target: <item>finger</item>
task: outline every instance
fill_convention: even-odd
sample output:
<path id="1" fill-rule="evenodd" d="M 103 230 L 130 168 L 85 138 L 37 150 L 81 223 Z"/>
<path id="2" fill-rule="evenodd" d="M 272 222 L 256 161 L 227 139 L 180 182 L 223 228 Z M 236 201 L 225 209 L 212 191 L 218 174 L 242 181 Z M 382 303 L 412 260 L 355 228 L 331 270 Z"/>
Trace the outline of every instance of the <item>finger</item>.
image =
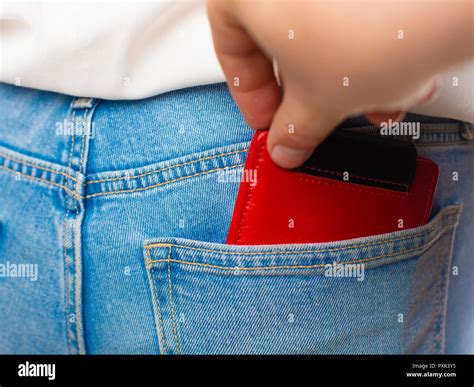
<path id="1" fill-rule="evenodd" d="M 390 120 L 393 122 L 402 121 L 405 116 L 405 112 L 401 111 L 397 111 L 395 112 L 374 112 L 365 114 L 365 116 L 368 120 L 370 122 L 374 125 L 376 126 L 380 126 L 383 122 L 387 122 Z"/>
<path id="2" fill-rule="evenodd" d="M 273 161 L 282 168 L 294 168 L 300 166 L 311 154 L 314 150 L 331 132 L 338 124 L 342 120 L 334 114 L 322 113 L 315 109 L 310 110 L 289 95 L 285 95 L 281 104 L 276 113 L 270 129 L 267 146 L 270 155 Z"/>
<path id="3" fill-rule="evenodd" d="M 421 99 L 416 102 L 415 106 L 421 106 L 429 103 L 434 101 L 439 96 L 440 88 L 440 79 L 437 77 L 433 82 L 431 86 L 431 88 Z"/>
<path id="4" fill-rule="evenodd" d="M 250 127 L 257 129 L 265 129 L 270 126 L 273 116 L 281 101 L 281 90 L 277 83 L 274 73 L 272 62 L 265 55 L 238 21 L 227 11 L 225 2 L 219 1 L 209 1 L 208 6 L 208 11 L 215 51 L 224 73 L 230 90 L 239 108 Z"/>

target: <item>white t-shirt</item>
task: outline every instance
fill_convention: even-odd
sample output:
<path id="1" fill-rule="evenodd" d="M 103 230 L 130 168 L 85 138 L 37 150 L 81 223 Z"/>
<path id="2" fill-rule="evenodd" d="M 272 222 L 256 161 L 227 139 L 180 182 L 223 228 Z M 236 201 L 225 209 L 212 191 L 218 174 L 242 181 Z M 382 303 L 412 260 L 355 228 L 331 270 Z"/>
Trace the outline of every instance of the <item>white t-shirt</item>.
<path id="1" fill-rule="evenodd" d="M 139 99 L 182 88 L 225 81 L 225 79 L 214 52 L 208 19 L 204 0 L 178 0 L 145 2 L 136 1 L 120 2 L 13 2 L 5 1 L 0 4 L 0 81 L 17 85 L 79 96 L 87 96 L 108 99 Z M 412 111 L 424 114 L 454 118 L 474 122 L 474 85 L 473 62 L 451 70 L 442 76 L 441 91 L 438 100 Z"/>

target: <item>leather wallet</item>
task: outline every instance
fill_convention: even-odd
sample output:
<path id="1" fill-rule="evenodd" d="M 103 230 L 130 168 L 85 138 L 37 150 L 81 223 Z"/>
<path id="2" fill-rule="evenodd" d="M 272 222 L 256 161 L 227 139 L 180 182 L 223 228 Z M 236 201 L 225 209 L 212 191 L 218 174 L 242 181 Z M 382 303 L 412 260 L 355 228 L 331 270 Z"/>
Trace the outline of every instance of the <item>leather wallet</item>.
<path id="1" fill-rule="evenodd" d="M 439 172 L 436 164 L 431 160 L 417 156 L 416 149 L 411 142 L 346 131 L 337 131 L 318 147 L 312 155 L 301 167 L 291 170 L 283 169 L 274 164 L 267 151 L 266 144 L 268 131 L 258 131 L 253 135 L 242 177 L 253 176 L 253 181 L 243 178 L 240 184 L 226 243 L 241 245 L 327 242 L 381 234 L 412 228 L 425 224 L 429 218 Z"/>

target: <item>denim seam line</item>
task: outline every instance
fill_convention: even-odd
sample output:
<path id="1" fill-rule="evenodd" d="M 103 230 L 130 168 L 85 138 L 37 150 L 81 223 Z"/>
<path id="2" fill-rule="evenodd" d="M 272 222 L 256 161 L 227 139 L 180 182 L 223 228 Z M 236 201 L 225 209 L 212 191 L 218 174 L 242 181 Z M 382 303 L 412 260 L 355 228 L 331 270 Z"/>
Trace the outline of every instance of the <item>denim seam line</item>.
<path id="1" fill-rule="evenodd" d="M 63 241 L 63 253 L 65 272 L 65 306 L 67 333 L 68 352 L 71 354 L 72 352 L 72 339 L 73 335 L 69 315 L 69 265 L 69 255 L 67 254 L 66 243 L 67 237 L 70 232 L 70 226 L 68 221 L 69 211 L 69 207 L 70 206 L 66 205 L 66 209 L 64 225 Z M 71 143 L 68 160 L 68 166 L 67 171 L 69 172 L 71 165 L 74 146 L 74 140 L 75 136 L 73 134 L 71 137 Z M 75 113 L 73 110 L 72 115 L 72 122 L 74 128 L 75 126 Z M 75 207 L 77 205 L 76 200 L 73 198 Z M 74 241 L 73 239 L 72 244 L 74 247 Z M 71 235 L 74 237 L 74 231 Z M 66 201 L 68 199 L 66 196 Z"/>
<path id="2" fill-rule="evenodd" d="M 61 172 L 61 171 L 46 167 L 36 164 L 31 163 L 24 160 L 18 159 L 5 153 L 1 151 L 0 152 L 0 157 L 2 157 L 5 159 L 10 160 L 16 163 L 21 164 L 37 169 L 52 173 L 52 174 L 56 175 L 60 175 L 75 181 L 77 181 L 77 178 L 73 175 L 70 174 L 66 172 Z"/>
<path id="3" fill-rule="evenodd" d="M 171 310 L 171 314 L 173 334 L 175 340 L 175 344 L 176 352 L 178 355 L 180 352 L 180 345 L 177 330 L 177 326 L 175 313 L 175 309 L 173 301 L 173 296 L 171 278 L 171 245 L 168 250 L 167 262 L 168 276 L 168 283 L 170 302 Z"/>
<path id="4" fill-rule="evenodd" d="M 73 170 L 69 165 L 66 167 L 59 165 L 53 165 L 49 167 L 40 164 L 42 160 L 34 161 L 27 160 L 27 156 L 15 156 L 0 150 L 0 169 L 13 174 L 22 176 L 30 180 L 46 183 L 65 190 L 69 194 L 79 199 L 82 197 L 64 184 L 64 180 L 70 180 L 76 183 L 83 180 L 77 171 Z M 64 171 L 59 170 L 64 168 Z"/>
<path id="5" fill-rule="evenodd" d="M 176 168 L 196 163 L 207 160 L 209 160 L 227 156 L 239 153 L 244 153 L 249 149 L 248 148 L 241 149 L 233 151 L 200 158 L 186 162 L 176 164 L 161 168 L 155 170 L 142 173 L 135 175 L 131 175 L 115 177 L 86 181 L 86 185 L 99 183 L 103 182 L 123 180 L 129 181 L 131 179 L 135 179 L 146 176 L 159 173 L 173 168 Z"/>
<path id="6" fill-rule="evenodd" d="M 109 195 L 113 195 L 125 193 L 130 193 L 143 191 L 155 188 L 176 182 L 187 179 L 208 174 L 219 171 L 225 170 L 242 167 L 246 163 L 237 164 L 220 168 L 211 169 L 206 171 L 197 173 L 166 181 L 158 183 L 153 185 L 131 189 L 101 192 L 96 193 L 87 195 L 85 195 L 85 198 L 90 198 L 100 196 Z"/>
<path id="7" fill-rule="evenodd" d="M 72 191 L 67 187 L 58 183 L 38 177 L 29 175 L 15 170 L 4 166 L 0 165 L 0 169 L 4 170 L 8 172 L 11 172 L 16 175 L 20 175 L 28 179 L 35 181 L 43 182 L 59 188 L 63 189 L 69 194 L 73 196 L 77 199 L 82 199 L 83 197 Z"/>
<path id="8" fill-rule="evenodd" d="M 236 168 L 243 167 L 245 163 L 241 163 L 220 168 L 211 169 L 207 171 L 202 172 L 166 181 L 149 186 L 128 190 L 121 190 L 105 192 L 100 192 L 95 194 L 85 195 L 79 195 L 75 192 L 65 186 L 51 181 L 36 177 L 28 175 L 6 167 L 0 165 L 0 169 L 2 169 L 13 172 L 15 174 L 19 174 L 29 179 L 36 180 L 47 183 L 54 186 L 65 190 L 69 194 L 73 196 L 77 200 L 86 199 L 98 196 L 111 195 L 125 193 L 130 193 L 142 191 L 155 188 L 176 182 L 203 175 L 223 170 L 231 169 Z"/>
<path id="9" fill-rule="evenodd" d="M 166 336 L 164 331 L 164 327 L 161 309 L 157 286 L 157 279 L 154 271 L 151 271 L 147 262 L 151 259 L 149 250 L 144 250 L 145 265 L 149 279 L 149 282 L 152 294 L 153 311 L 155 322 L 157 336 L 159 348 L 161 354 L 166 354 Z"/>
<path id="10" fill-rule="evenodd" d="M 179 259 L 170 259 L 170 262 L 179 263 L 194 266 L 204 267 L 223 270 L 255 271 L 272 270 L 304 269 L 310 269 L 326 267 L 326 263 L 310 265 L 260 266 L 262 267 L 241 267 L 217 265 L 187 261 Z M 410 249 L 403 250 L 391 253 L 388 253 L 373 257 L 350 261 L 344 261 L 344 264 L 353 264 L 373 261 L 382 259 L 383 258 L 396 256 L 414 252 L 417 251 L 424 252 L 428 250 L 447 232 L 457 227 L 458 222 L 453 225 L 445 228 L 438 234 L 429 243 Z M 168 262 L 168 259 L 160 259 L 156 260 L 151 260 L 150 263 L 157 263 Z M 171 243 L 168 247 L 173 246 Z"/>
<path id="11" fill-rule="evenodd" d="M 441 346 L 440 351 L 443 355 L 445 353 L 446 327 L 446 319 L 448 303 L 449 292 L 450 274 L 450 269 L 452 265 L 453 258 L 454 252 L 454 245 L 456 237 L 456 232 L 452 235 L 448 259 L 446 260 L 444 268 L 445 272 L 442 284 L 443 289 L 439 289 L 440 294 L 444 297 L 439 297 L 440 303 L 442 298 L 443 302 L 440 306 L 442 315 L 438 317 L 441 319 L 441 335 L 442 335 L 440 344 Z"/>
<path id="12" fill-rule="evenodd" d="M 80 228 L 82 223 L 79 214 L 78 201 L 74 196 L 73 198 L 75 212 L 73 236 L 74 245 L 76 247 L 76 237 L 79 241 L 79 252 L 77 252 L 74 246 L 74 303 L 76 336 L 77 345 L 79 354 L 85 354 L 83 328 L 82 309 L 82 261 L 82 237 Z M 85 134 L 83 130 L 81 134 L 79 169 L 80 172 L 83 168 L 83 162 L 85 143 Z M 75 193 L 78 186 L 83 184 L 77 181 L 73 181 L 74 191 Z M 86 121 L 89 108 L 85 108 L 84 111 L 83 120 Z M 74 135 L 72 136 L 72 150 L 74 155 Z M 73 124 L 75 128 L 75 111 L 73 111 Z M 75 97 L 74 101 L 78 99 Z"/>
<path id="13" fill-rule="evenodd" d="M 79 208 L 81 204 L 80 199 L 82 199 L 81 195 L 76 194 L 77 188 L 83 188 L 83 181 L 71 180 L 66 177 L 66 184 L 72 183 L 72 187 L 68 189 L 73 192 L 72 199 L 73 207 L 68 203 L 69 197 L 65 197 L 66 203 L 66 208 L 64 232 L 63 249 L 66 270 L 65 274 L 66 290 L 65 288 L 66 316 L 66 322 L 68 330 L 68 340 L 69 352 L 72 353 L 72 339 L 74 339 L 77 347 L 73 349 L 80 354 L 85 354 L 82 313 L 82 291 L 81 232 L 80 228 L 82 223 L 83 212 L 81 213 Z M 79 149 L 76 150 L 76 135 L 73 133 L 71 137 L 71 145 L 69 155 L 67 174 L 73 170 L 75 152 L 78 152 L 79 160 L 79 165 L 77 165 L 79 172 L 85 171 L 86 137 L 84 131 L 81 135 L 81 142 L 79 143 Z M 74 98 L 71 107 L 71 113 L 73 127 L 76 126 L 76 109 L 73 105 L 76 98 Z M 88 120 L 87 115 L 89 111 L 92 116 L 94 108 L 85 107 L 83 115 L 84 123 Z M 72 251 L 68 254 L 66 246 L 66 237 L 70 238 L 71 242 L 69 249 Z M 75 317 L 73 322 L 69 319 L 69 311 L 73 311 Z M 73 336 L 71 323 L 75 324 L 75 336 Z M 74 214 L 69 222 L 69 216 L 72 210 Z M 72 301 L 69 293 L 71 288 Z M 68 272 L 72 269 L 72 273 Z"/>
<path id="14" fill-rule="evenodd" d="M 212 249 L 208 249 L 173 243 L 154 243 L 148 244 L 143 248 L 148 249 L 154 249 L 172 246 L 178 248 L 214 253 L 225 255 L 253 256 L 257 255 L 281 255 L 298 254 L 319 253 L 336 252 L 352 250 L 353 249 L 401 241 L 425 236 L 439 229 L 443 223 L 442 219 L 441 219 L 430 227 L 423 231 L 415 234 L 410 234 L 406 236 L 389 239 L 385 239 L 361 244 L 356 244 L 347 246 L 321 249 L 315 249 L 291 251 L 274 251 L 270 250 L 266 251 L 244 252 L 230 251 Z M 446 219 L 458 215 L 462 206 L 461 205 L 457 205 L 446 211 L 442 216 Z M 449 227 L 458 225 L 456 220 L 452 225 L 450 220 L 444 221 Z"/>

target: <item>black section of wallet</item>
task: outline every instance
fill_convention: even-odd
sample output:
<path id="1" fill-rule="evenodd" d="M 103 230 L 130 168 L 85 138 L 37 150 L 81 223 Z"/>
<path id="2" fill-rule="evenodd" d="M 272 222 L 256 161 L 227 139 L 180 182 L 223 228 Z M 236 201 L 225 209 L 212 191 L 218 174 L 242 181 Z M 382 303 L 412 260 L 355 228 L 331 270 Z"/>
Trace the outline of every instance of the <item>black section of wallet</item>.
<path id="1" fill-rule="evenodd" d="M 294 171 L 311 175 L 352 183 L 404 192 L 410 191 L 416 171 L 417 154 L 415 146 L 411 142 L 352 132 L 339 130 L 335 132 L 319 145 L 310 157 L 302 166 L 298 167 Z"/>

